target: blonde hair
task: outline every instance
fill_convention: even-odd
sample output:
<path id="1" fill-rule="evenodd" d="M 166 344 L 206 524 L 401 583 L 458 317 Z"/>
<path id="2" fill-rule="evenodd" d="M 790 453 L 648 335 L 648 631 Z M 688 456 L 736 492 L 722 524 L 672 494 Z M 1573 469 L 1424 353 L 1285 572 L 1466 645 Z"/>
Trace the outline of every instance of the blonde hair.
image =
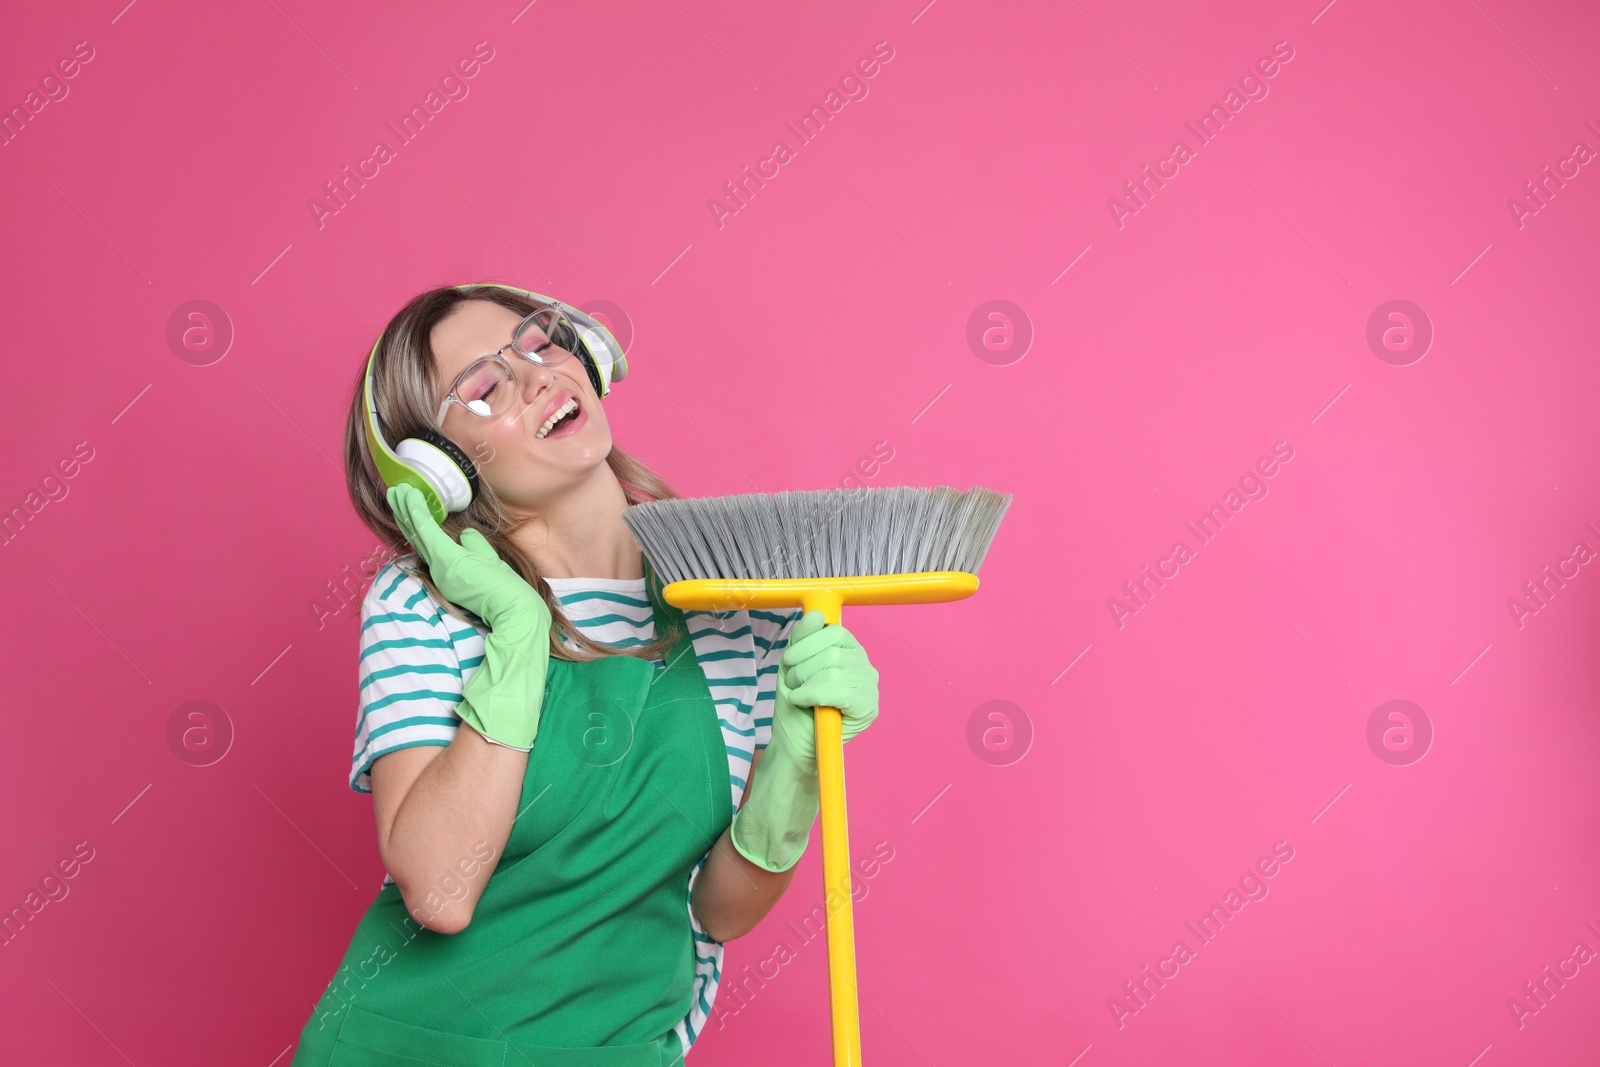
<path id="1" fill-rule="evenodd" d="M 540 305 L 518 292 L 492 287 L 465 292 L 452 285 L 427 290 L 413 297 L 384 327 L 372 362 L 373 396 L 380 434 L 390 446 L 433 427 L 436 356 L 431 345 L 431 329 L 468 299 L 489 301 L 526 316 Z M 529 559 L 509 538 L 515 529 L 495 491 L 481 478 L 470 506 L 447 517 L 440 527 L 455 539 L 466 526 L 477 528 L 496 551 L 544 600 L 552 613 L 551 656 L 578 662 L 618 654 L 650 659 L 663 655 L 679 636 L 676 623 L 649 643 L 621 650 L 593 641 L 567 618 L 556 596 Z M 426 563 L 406 541 L 387 504 L 387 489 L 371 456 L 364 426 L 363 393 L 366 365 L 364 360 L 355 381 L 345 429 L 345 469 L 350 499 L 361 521 L 385 543 L 402 552 L 393 562 L 419 580 L 448 613 L 470 623 L 462 609 L 445 598 L 432 580 Z M 679 496 L 663 479 L 642 462 L 614 445 L 605 460 L 622 487 L 629 505 Z M 652 569 L 650 595 L 659 599 L 662 582 Z"/>

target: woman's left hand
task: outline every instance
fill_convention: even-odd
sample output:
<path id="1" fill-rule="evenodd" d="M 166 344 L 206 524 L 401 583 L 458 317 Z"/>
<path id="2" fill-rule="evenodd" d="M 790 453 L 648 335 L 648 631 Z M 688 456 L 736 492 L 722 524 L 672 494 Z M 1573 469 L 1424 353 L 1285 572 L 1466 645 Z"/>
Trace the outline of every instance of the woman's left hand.
<path id="1" fill-rule="evenodd" d="M 841 713 L 843 741 L 849 741 L 874 721 L 879 711 L 879 672 L 872 666 L 865 651 L 849 631 L 840 624 L 824 624 L 822 612 L 811 609 L 796 622 L 779 663 L 773 729 L 791 753 L 811 763 L 817 758 L 813 707 L 837 707 Z"/>

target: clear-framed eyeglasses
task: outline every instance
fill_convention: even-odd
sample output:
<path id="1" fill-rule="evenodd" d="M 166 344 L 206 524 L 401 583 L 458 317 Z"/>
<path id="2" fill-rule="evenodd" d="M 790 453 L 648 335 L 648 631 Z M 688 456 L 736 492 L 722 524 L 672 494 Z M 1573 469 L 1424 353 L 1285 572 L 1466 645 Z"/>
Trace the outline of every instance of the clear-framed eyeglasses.
<path id="1" fill-rule="evenodd" d="M 578 331 L 569 319 L 555 307 L 543 307 L 524 318 L 513 332 L 512 340 L 494 353 L 476 361 L 458 376 L 440 405 L 435 420 L 436 428 L 442 428 L 445 416 L 451 403 L 459 404 L 476 417 L 491 418 L 506 414 L 520 390 L 515 368 L 502 354 L 509 348 L 528 362 L 545 366 L 560 364 L 572 358 L 580 343 Z"/>

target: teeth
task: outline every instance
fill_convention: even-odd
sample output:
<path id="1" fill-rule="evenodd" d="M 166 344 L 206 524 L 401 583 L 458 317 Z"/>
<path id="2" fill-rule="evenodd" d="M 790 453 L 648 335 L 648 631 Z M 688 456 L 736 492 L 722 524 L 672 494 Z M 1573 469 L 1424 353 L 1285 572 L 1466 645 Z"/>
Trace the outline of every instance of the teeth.
<path id="1" fill-rule="evenodd" d="M 576 410 L 578 406 L 576 399 L 569 397 L 566 402 L 553 412 L 549 418 L 543 423 L 536 433 L 536 438 L 541 439 L 545 437 L 559 420 L 567 414 Z"/>

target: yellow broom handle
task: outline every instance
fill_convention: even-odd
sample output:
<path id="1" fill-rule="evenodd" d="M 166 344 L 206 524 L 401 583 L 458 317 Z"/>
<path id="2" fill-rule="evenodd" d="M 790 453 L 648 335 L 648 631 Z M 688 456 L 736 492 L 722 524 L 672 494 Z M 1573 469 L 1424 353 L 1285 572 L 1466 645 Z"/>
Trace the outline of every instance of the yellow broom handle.
<path id="1" fill-rule="evenodd" d="M 843 761 L 842 717 L 839 709 L 820 705 L 813 708 L 817 748 L 828 958 L 834 1058 L 835 1067 L 860 1067 L 861 1061 L 849 851 Z M 802 609 L 822 611 L 825 625 L 841 622 L 842 597 L 832 590 L 815 590 L 804 595 Z"/>

